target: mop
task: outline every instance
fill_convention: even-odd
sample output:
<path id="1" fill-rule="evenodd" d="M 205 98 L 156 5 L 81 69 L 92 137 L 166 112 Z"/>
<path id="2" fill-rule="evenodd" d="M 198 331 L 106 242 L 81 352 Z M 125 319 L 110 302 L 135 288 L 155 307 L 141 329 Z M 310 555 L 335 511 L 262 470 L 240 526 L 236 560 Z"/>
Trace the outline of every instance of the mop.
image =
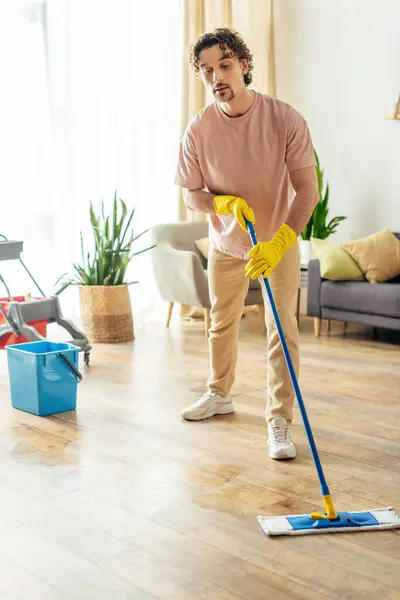
<path id="1" fill-rule="evenodd" d="M 320 483 L 323 504 L 326 512 L 322 513 L 314 512 L 310 514 L 278 516 L 258 516 L 258 522 L 264 533 L 271 536 L 284 535 L 298 535 L 324 533 L 348 532 L 400 528 L 400 518 L 392 507 L 382 508 L 358 512 L 336 512 L 329 488 L 327 484 L 299 386 L 290 356 L 268 279 L 262 277 L 274 318 L 285 359 L 300 410 L 311 452 Z M 248 231 L 254 247 L 257 243 L 253 224 L 247 221 Z"/>

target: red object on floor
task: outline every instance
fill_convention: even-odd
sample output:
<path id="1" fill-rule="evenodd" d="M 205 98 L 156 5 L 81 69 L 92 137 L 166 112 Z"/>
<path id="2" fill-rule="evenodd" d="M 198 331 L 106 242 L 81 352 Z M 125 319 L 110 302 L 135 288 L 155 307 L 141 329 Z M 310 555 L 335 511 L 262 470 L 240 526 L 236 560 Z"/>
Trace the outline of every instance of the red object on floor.
<path id="1" fill-rule="evenodd" d="M 2 338 L 0 341 L 0 349 L 4 349 L 8 345 L 24 343 L 31 341 L 22 335 L 21 334 L 18 338 L 14 333 L 10 333 Z M 32 327 L 41 335 L 46 338 L 47 332 L 47 328 L 48 320 L 43 320 L 41 321 L 35 321 L 27 323 Z M 9 307 L 10 301 L 8 298 L 0 298 L 0 303 L 5 313 L 8 314 Z M 12 298 L 14 302 L 25 302 L 26 300 L 25 296 L 16 296 Z M 0 325 L 6 325 L 6 321 L 1 312 L 0 315 Z"/>

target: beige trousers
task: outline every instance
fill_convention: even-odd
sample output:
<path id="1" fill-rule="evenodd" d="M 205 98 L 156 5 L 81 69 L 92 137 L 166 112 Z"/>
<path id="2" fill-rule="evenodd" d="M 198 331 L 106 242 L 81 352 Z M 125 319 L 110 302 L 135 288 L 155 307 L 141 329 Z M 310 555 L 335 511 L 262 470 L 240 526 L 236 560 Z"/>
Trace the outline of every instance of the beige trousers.
<path id="1" fill-rule="evenodd" d="M 245 276 L 246 260 L 230 257 L 210 248 L 208 268 L 209 286 L 211 302 L 211 325 L 209 335 L 210 367 L 211 371 L 207 386 L 224 396 L 229 396 L 235 379 L 238 344 L 238 330 L 243 311 L 244 302 L 248 291 L 249 281 Z M 297 299 L 300 275 L 299 249 L 297 243 L 287 251 L 277 268 L 270 274 L 269 281 L 292 361 L 297 377 L 299 372 L 298 328 L 296 316 Z M 265 319 L 267 330 L 267 394 L 266 417 L 268 421 L 277 416 L 284 417 L 291 423 L 293 416 L 294 392 L 282 350 L 268 298 L 262 284 L 265 309 Z M 260 358 L 260 365 L 265 364 Z"/>

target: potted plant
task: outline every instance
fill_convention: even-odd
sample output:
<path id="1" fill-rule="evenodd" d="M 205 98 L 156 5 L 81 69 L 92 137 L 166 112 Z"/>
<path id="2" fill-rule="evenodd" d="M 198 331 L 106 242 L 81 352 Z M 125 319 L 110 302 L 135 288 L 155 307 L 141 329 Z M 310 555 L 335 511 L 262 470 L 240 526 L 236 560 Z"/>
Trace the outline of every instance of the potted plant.
<path id="1" fill-rule="evenodd" d="M 309 221 L 301 233 L 300 248 L 301 263 L 307 263 L 312 257 L 311 238 L 325 239 L 330 235 L 334 233 L 340 222 L 346 219 L 345 215 L 332 218 L 327 224 L 329 197 L 329 184 L 327 183 L 324 190 L 324 183 L 323 178 L 324 172 L 320 167 L 320 162 L 317 152 L 314 150 L 316 162 L 316 169 L 318 181 L 319 195 L 319 201 L 316 206 Z"/>
<path id="2" fill-rule="evenodd" d="M 117 192 L 115 192 L 111 215 L 105 216 L 104 201 L 101 202 L 98 215 L 90 202 L 90 220 L 94 244 L 94 253 L 85 253 L 82 231 L 80 235 L 81 241 L 82 263 L 73 263 L 74 275 L 63 274 L 56 283 L 63 282 L 56 294 L 58 295 L 71 285 L 79 286 L 80 308 L 84 330 L 90 340 L 99 343 L 125 343 L 134 340 L 133 319 L 128 286 L 136 282 L 128 282 L 126 278 L 128 267 L 133 257 L 150 250 L 153 246 L 133 252 L 134 243 L 149 230 L 148 229 L 134 236 L 132 224 L 134 207 L 128 216 L 127 205 L 120 199 L 117 203 Z"/>

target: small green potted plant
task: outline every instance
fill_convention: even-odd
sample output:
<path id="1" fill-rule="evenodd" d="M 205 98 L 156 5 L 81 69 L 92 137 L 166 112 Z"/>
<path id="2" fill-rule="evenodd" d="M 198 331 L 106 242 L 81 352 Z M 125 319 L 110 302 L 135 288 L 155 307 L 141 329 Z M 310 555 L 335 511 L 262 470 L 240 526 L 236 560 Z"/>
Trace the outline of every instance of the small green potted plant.
<path id="1" fill-rule="evenodd" d="M 318 181 L 319 195 L 319 201 L 316 206 L 309 221 L 301 233 L 300 248 L 301 263 L 307 263 L 312 257 L 311 238 L 325 239 L 335 232 L 340 222 L 347 218 L 344 216 L 338 216 L 333 218 L 327 223 L 329 208 L 329 183 L 327 183 L 324 190 L 324 183 L 323 178 L 324 172 L 320 167 L 320 162 L 317 152 L 314 150 L 316 162 L 316 169 Z"/>
<path id="2" fill-rule="evenodd" d="M 120 198 L 117 202 L 117 192 L 115 192 L 111 215 L 105 216 L 104 200 L 97 215 L 91 201 L 90 206 L 90 220 L 93 237 L 94 249 L 93 253 L 85 252 L 82 233 L 80 233 L 82 258 L 81 264 L 73 263 L 73 275 L 63 274 L 57 282 L 62 284 L 56 295 L 60 294 L 71 285 L 79 287 L 81 317 L 86 335 L 94 343 L 125 343 L 134 340 L 133 318 L 128 287 L 136 281 L 127 282 L 127 270 L 133 257 L 151 250 L 153 246 L 133 252 L 135 242 L 148 231 L 148 229 L 135 236 L 132 225 L 134 207 L 129 213 L 126 205 Z"/>

